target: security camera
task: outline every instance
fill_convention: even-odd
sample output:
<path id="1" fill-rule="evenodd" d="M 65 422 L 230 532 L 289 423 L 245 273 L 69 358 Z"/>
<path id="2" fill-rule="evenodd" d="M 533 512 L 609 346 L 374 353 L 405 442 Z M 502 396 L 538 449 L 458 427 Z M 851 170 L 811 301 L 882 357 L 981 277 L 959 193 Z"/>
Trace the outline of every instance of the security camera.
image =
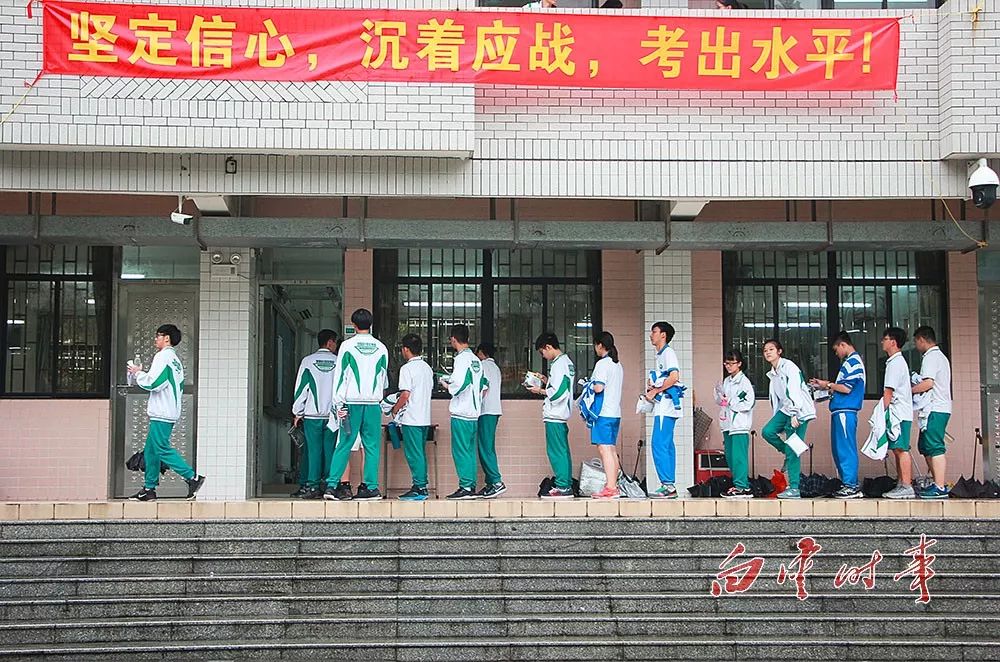
<path id="1" fill-rule="evenodd" d="M 1000 185 L 1000 178 L 995 171 L 988 167 L 986 158 L 980 158 L 975 162 L 973 171 L 969 179 L 969 187 L 972 192 L 972 199 L 976 208 L 989 209 L 997 200 L 997 192 Z"/>
<path id="2" fill-rule="evenodd" d="M 171 212 L 170 219 L 174 223 L 180 225 L 190 225 L 193 217 L 192 215 L 186 214 L 180 212 Z"/>

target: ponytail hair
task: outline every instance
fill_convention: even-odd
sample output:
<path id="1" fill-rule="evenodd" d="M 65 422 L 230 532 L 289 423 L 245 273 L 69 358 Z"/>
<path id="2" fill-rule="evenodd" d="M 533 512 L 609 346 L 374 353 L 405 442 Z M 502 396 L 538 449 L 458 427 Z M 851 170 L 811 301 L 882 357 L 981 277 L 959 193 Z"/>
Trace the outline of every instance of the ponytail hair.
<path id="1" fill-rule="evenodd" d="M 612 359 L 614 363 L 619 363 L 619 358 L 618 351 L 615 345 L 613 336 L 610 332 L 602 331 L 596 338 L 594 342 L 595 345 L 601 345 Z"/>

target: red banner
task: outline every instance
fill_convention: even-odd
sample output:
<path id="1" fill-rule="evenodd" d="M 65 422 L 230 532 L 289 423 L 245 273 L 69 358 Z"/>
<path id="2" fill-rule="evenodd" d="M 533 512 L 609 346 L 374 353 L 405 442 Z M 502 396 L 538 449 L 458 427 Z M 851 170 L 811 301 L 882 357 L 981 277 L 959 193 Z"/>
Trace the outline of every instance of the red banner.
<path id="1" fill-rule="evenodd" d="M 44 1 L 44 73 L 64 75 L 273 81 L 312 81 L 333 80 L 499 84 L 541 86 L 707 90 L 882 90 L 896 87 L 899 45 L 899 20 L 892 18 L 848 19 L 731 18 L 731 13 L 714 17 L 664 17 L 536 12 L 275 9 L 83 3 Z"/>

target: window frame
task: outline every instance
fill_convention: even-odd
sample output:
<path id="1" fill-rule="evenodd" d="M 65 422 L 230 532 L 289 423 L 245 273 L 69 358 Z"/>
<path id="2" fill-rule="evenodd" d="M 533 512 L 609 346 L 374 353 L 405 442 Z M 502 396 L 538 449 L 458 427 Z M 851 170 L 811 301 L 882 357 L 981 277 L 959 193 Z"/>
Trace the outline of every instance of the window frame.
<path id="1" fill-rule="evenodd" d="M 111 388 L 112 334 L 114 311 L 114 290 L 116 252 L 113 247 L 80 245 L 82 249 L 100 249 L 94 260 L 94 268 L 91 274 L 47 274 L 39 273 L 11 274 L 7 272 L 7 255 L 10 245 L 2 244 L 0 248 L 0 318 L 4 323 L 0 325 L 0 398 L 9 399 L 111 399 Z M 46 282 L 54 284 L 53 310 L 58 312 L 58 320 L 62 320 L 61 307 L 62 283 L 81 282 L 99 283 L 105 286 L 108 299 L 104 319 L 98 319 L 98 327 L 103 334 L 103 341 L 99 347 L 106 359 L 97 382 L 97 390 L 84 392 L 73 391 L 63 392 L 56 391 L 10 392 L 7 381 L 8 348 L 9 290 L 12 282 Z M 49 374 L 53 389 L 58 388 L 59 362 L 55 352 Z M 53 349 L 59 345 L 61 323 L 55 323 L 50 339 Z M 98 266 L 98 257 L 103 257 L 103 264 Z"/>
<path id="2" fill-rule="evenodd" d="M 409 249 L 395 249 L 376 249 L 376 253 L 393 251 L 396 255 L 396 268 L 391 278 L 380 284 L 390 284 L 397 290 L 400 285 L 426 286 L 428 290 L 427 316 L 424 320 L 428 328 L 433 328 L 433 285 L 474 285 L 479 288 L 481 305 L 480 329 L 471 329 L 477 341 L 496 344 L 495 297 L 497 285 L 511 285 L 542 286 L 542 329 L 548 329 L 550 285 L 588 285 L 593 287 L 591 303 L 592 310 L 591 333 L 602 328 L 602 252 L 598 250 L 584 250 L 587 263 L 587 277 L 532 276 L 495 276 L 495 251 L 509 249 L 463 249 L 478 251 L 482 257 L 482 275 L 468 276 L 400 276 L 398 267 L 400 253 Z M 379 272 L 379 255 L 374 255 L 373 262 L 372 302 L 374 310 L 380 310 L 385 303 L 382 299 L 378 281 L 385 275 Z M 504 400 L 533 400 L 541 397 L 524 391 L 513 394 L 504 394 Z M 433 399 L 449 399 L 447 395 L 435 389 L 432 395 Z M 547 371 L 548 363 L 542 358 L 542 370 Z M 380 322 L 376 318 L 374 326 L 377 332 Z M 397 351 L 390 346 L 389 352 Z M 560 338 L 564 344 L 568 339 Z"/>
<path id="3" fill-rule="evenodd" d="M 745 251 L 737 251 L 722 251 L 722 301 L 726 301 L 727 289 L 746 286 L 765 287 L 771 289 L 771 304 L 774 311 L 770 337 L 780 339 L 779 326 L 779 291 L 782 286 L 817 286 L 825 289 L 827 305 L 825 336 L 828 340 L 841 330 L 840 287 L 882 287 L 885 294 L 886 320 L 894 320 L 892 288 L 899 286 L 935 286 L 941 289 L 941 329 L 936 329 L 939 333 L 950 327 L 948 289 L 948 268 L 947 253 L 942 251 L 829 251 L 826 255 L 826 277 L 783 278 L 730 276 L 726 261 L 726 255 Z M 869 253 L 934 253 L 939 261 L 939 271 L 932 275 L 917 273 L 915 278 L 862 278 L 838 276 L 838 253 Z M 734 346 L 731 330 L 732 324 L 727 322 L 727 312 L 723 305 L 723 344 L 726 349 Z M 841 365 L 830 349 L 826 379 L 835 381 Z M 947 335 L 941 334 L 945 337 L 939 341 L 942 350 L 951 355 Z M 756 400 L 766 400 L 768 395 L 766 390 L 757 389 Z M 865 393 L 865 400 L 878 400 L 882 395 Z M 763 251 L 777 253 L 802 251 Z"/>

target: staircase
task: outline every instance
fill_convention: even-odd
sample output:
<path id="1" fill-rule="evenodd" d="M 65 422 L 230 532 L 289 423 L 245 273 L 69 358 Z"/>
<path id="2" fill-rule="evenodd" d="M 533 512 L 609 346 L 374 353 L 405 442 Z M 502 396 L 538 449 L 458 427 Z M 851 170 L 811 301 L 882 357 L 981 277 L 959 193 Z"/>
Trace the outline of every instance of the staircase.
<path id="1" fill-rule="evenodd" d="M 871 520 L 829 519 L 548 519 L 508 520 L 97 521 L 0 524 L 0 659 L 93 660 L 514 660 L 1000 660 L 1000 521 L 927 519 Z M 713 597 L 709 592 L 720 564 L 739 541 L 748 551 L 729 565 L 764 556 L 764 568 L 750 591 Z M 902 553 L 919 541 L 921 532 L 936 540 L 930 603 L 918 604 L 908 578 L 892 580 L 912 559 Z M 778 568 L 796 558 L 796 541 L 807 534 L 823 546 L 806 576 L 807 600 L 796 600 L 794 581 L 777 584 Z M 859 584 L 833 588 L 840 565 L 863 566 L 877 548 L 883 556 L 872 591 Z"/>

